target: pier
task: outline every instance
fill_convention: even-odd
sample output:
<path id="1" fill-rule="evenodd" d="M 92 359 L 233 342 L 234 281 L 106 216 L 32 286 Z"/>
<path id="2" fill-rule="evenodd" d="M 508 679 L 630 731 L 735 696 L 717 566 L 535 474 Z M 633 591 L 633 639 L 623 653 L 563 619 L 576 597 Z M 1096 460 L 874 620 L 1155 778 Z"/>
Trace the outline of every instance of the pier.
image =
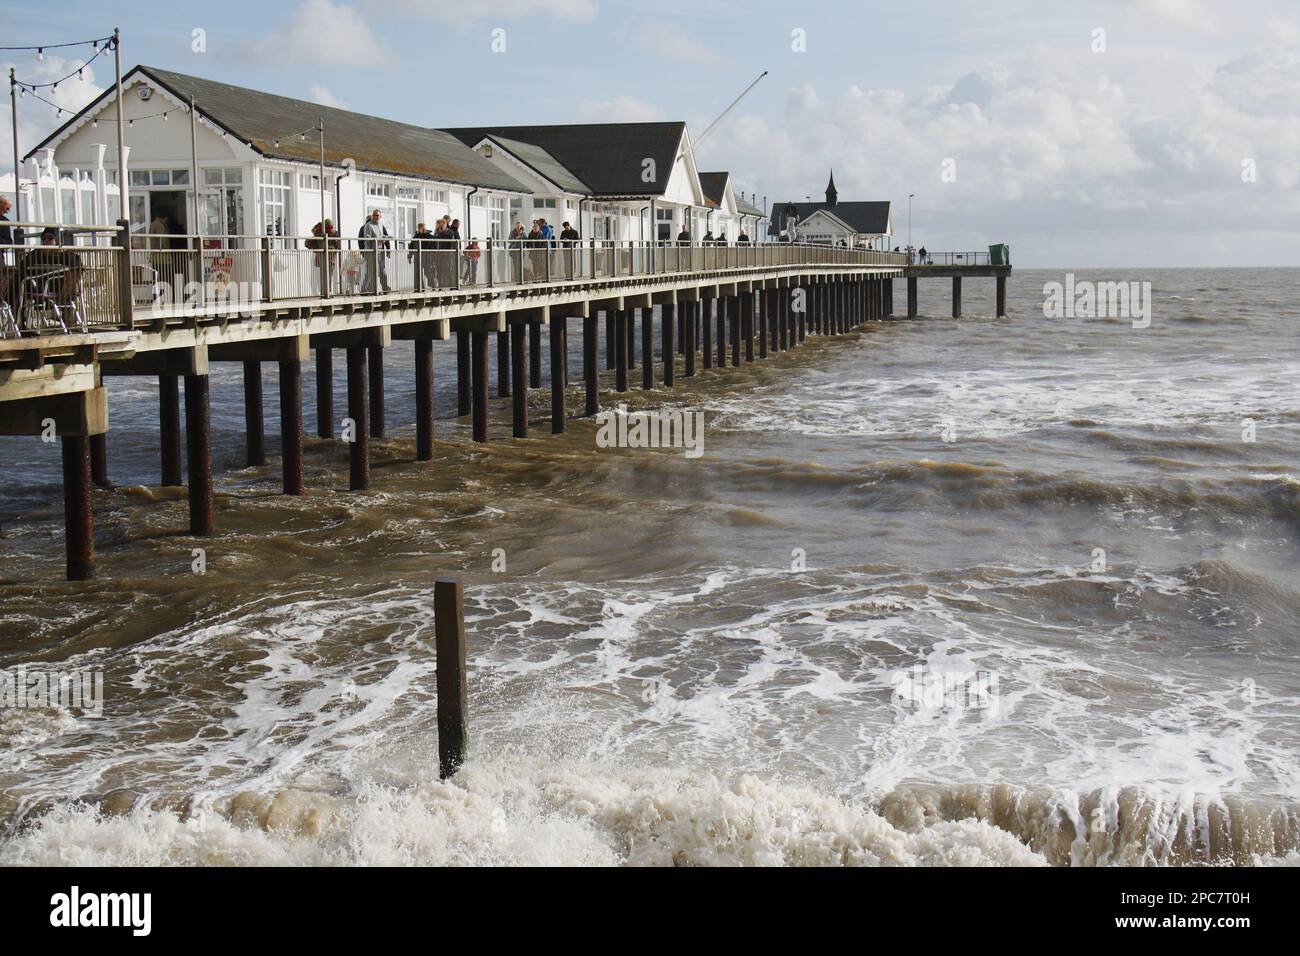
<path id="1" fill-rule="evenodd" d="M 903 254 L 790 243 L 721 246 L 628 241 L 553 242 L 533 247 L 487 241 L 476 275 L 435 290 L 426 289 L 400 249 L 389 292 L 369 295 L 308 291 L 322 264 L 305 239 L 248 238 L 219 251 L 201 247 L 197 237 L 183 237 L 189 250 L 164 263 L 149 251 L 127 249 L 121 224 L 111 244 L 66 247 L 79 261 L 82 328 L 0 339 L 0 432 L 62 442 L 68 579 L 79 580 L 93 576 L 93 487 L 108 482 L 110 413 L 105 376 L 147 376 L 159 379 L 160 484 L 179 485 L 182 420 L 186 455 L 190 535 L 201 537 L 216 531 L 207 379 L 213 363 L 236 362 L 244 368 L 248 463 L 263 464 L 261 362 L 279 363 L 283 493 L 304 493 L 301 367 L 314 356 L 317 369 L 317 434 L 348 441 L 350 489 L 369 488 L 369 438 L 382 438 L 395 411 L 384 404 L 382 349 L 395 340 L 415 341 L 417 460 L 432 458 L 434 422 L 432 342 L 456 338 L 457 415 L 470 417 L 473 441 L 489 441 L 489 354 L 495 342 L 500 397 L 511 399 L 511 437 L 528 438 L 527 392 L 540 386 L 542 329 L 550 336 L 551 432 L 563 432 L 566 424 L 567 340 L 571 319 L 583 340 L 584 417 L 600 412 L 600 329 L 614 393 L 627 392 L 638 359 L 641 389 L 672 388 L 679 377 L 765 360 L 772 353 L 798 348 L 810 336 L 837 336 L 892 314 L 892 279 L 911 275 Z M 244 256 L 256 266 L 256 298 L 240 300 L 208 283 L 193 282 L 186 302 L 138 301 L 140 273 L 148 269 L 202 276 L 200 256 Z M 336 423 L 330 375 L 336 350 L 346 353 L 346 420 Z M 522 256 L 534 257 L 530 279 L 516 266 Z"/>

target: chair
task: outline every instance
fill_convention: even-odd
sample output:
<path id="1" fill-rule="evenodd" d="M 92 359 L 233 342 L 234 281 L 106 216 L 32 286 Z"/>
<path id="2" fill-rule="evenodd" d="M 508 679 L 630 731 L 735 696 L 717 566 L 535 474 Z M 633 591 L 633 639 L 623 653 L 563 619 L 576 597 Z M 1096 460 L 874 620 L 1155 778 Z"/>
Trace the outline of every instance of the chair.
<path id="1" fill-rule="evenodd" d="M 15 279 L 16 273 L 8 267 L 0 267 L 0 339 L 21 337 L 21 331 L 11 303 L 11 295 L 15 288 Z"/>
<path id="2" fill-rule="evenodd" d="M 57 331 L 68 334 L 69 326 L 66 318 L 69 314 L 74 321 L 73 328 L 79 331 L 87 331 L 87 321 L 82 293 L 80 268 L 60 267 L 38 275 L 29 276 L 24 283 L 23 309 L 26 329 L 36 331 Z"/>

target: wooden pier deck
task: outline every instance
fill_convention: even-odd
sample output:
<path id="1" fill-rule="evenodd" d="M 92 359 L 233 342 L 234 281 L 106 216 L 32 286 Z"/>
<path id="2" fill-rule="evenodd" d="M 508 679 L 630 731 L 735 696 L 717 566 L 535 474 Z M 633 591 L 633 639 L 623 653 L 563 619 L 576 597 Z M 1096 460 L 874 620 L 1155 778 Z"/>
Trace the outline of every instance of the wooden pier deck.
<path id="1" fill-rule="evenodd" d="M 104 376 L 145 375 L 159 378 L 160 482 L 179 486 L 183 420 L 192 535 L 208 535 L 215 529 L 207 383 L 211 362 L 240 362 L 244 366 L 250 463 L 264 463 L 261 430 L 261 362 L 279 363 L 284 493 L 303 494 L 301 363 L 315 353 L 317 373 L 317 435 L 331 439 L 337 432 L 331 383 L 334 349 L 345 350 L 347 366 L 346 438 L 349 442 L 350 488 L 369 487 L 369 438 L 382 436 L 385 425 L 382 349 L 395 339 L 415 341 L 417 460 L 433 457 L 432 342 L 455 337 L 457 344 L 457 414 L 470 416 L 474 441 L 488 441 L 489 333 L 496 333 L 499 397 L 513 395 L 512 436 L 527 437 L 526 390 L 540 385 L 541 333 L 547 327 L 551 346 L 551 431 L 564 432 L 568 320 L 577 320 L 583 340 L 584 416 L 599 412 L 599 316 L 604 315 L 605 367 L 614 371 L 615 392 L 627 391 L 639 320 L 642 361 L 641 389 L 673 386 L 678 372 L 693 377 L 701 355 L 704 369 L 749 363 L 797 346 L 810 335 L 837 335 L 893 314 L 892 279 L 915 281 L 901 254 L 782 244 L 676 255 L 676 268 L 650 250 L 628 250 L 629 270 L 513 283 L 474 283 L 464 288 L 367 295 L 300 296 L 182 306 L 138 306 L 117 287 L 118 310 L 98 313 L 90 331 L 0 339 L 0 434 L 56 437 L 62 442 L 68 578 L 90 578 L 94 569 L 92 487 L 108 483 L 105 435 L 111 425 Z M 116 247 L 118 276 L 131 276 L 131 253 Z M 652 362 L 657 305 L 663 368 Z"/>

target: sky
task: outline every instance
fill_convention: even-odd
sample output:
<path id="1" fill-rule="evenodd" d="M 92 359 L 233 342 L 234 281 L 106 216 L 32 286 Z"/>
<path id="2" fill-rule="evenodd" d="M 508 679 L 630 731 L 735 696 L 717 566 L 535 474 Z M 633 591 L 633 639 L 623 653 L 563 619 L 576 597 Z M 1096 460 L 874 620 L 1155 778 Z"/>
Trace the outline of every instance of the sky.
<path id="1" fill-rule="evenodd" d="M 738 188 L 773 203 L 821 196 L 832 167 L 840 199 L 892 200 L 897 241 L 912 240 L 932 250 L 972 250 L 1007 241 L 1018 267 L 1300 266 L 1300 4 L 1293 0 L 1058 0 L 900 3 L 845 2 L 554 0 L 301 0 L 160 4 L 0 0 L 0 46 L 50 44 L 123 31 L 123 68 L 142 63 L 428 126 L 684 119 L 696 139 L 763 70 L 769 73 L 695 148 L 698 169 L 729 169 Z M 0 66 L 30 83 L 75 71 L 90 51 L 85 46 L 68 53 L 0 52 Z M 112 81 L 112 59 L 102 58 L 45 97 L 76 110 Z M 54 109 L 28 98 L 19 105 L 20 143 L 25 152 L 57 125 Z M 13 169 L 6 134 L 0 171 Z M 12 120 L 6 97 L 0 120 L 8 130 Z"/>

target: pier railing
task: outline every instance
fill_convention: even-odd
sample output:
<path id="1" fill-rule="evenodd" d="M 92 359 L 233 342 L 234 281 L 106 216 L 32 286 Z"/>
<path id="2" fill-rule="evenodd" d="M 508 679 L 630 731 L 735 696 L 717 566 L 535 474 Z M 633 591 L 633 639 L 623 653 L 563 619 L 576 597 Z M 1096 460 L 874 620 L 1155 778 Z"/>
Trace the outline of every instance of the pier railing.
<path id="1" fill-rule="evenodd" d="M 95 328 L 130 328 L 135 320 L 194 309 L 279 301 L 394 294 L 425 294 L 611 278 L 639 278 L 813 266 L 905 266 L 906 254 L 798 243 L 708 244 L 629 240 L 501 240 L 379 239 L 328 237 L 211 237 L 153 234 L 132 236 L 130 251 L 114 245 L 89 245 L 0 247 L 0 291 L 5 292 L 0 336 L 46 334 Z M 63 263 L 63 285 L 38 290 L 31 277 L 51 263 Z"/>
<path id="2" fill-rule="evenodd" d="M 981 266 L 998 265 L 988 251 L 952 252 L 927 252 L 923 258 L 918 251 L 913 251 L 910 256 L 903 254 L 909 265 L 962 266 Z"/>

